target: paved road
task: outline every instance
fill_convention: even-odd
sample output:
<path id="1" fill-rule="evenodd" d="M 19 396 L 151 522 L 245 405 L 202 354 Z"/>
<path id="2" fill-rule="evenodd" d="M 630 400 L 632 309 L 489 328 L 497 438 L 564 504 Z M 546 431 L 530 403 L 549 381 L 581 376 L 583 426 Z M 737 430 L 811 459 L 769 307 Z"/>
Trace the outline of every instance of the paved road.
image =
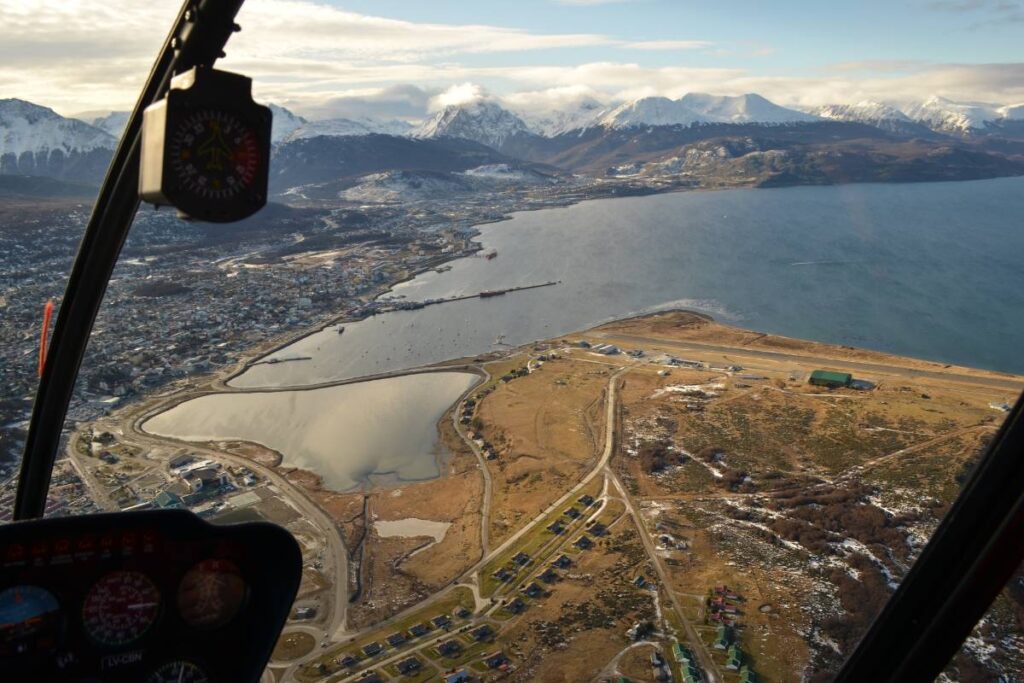
<path id="1" fill-rule="evenodd" d="M 756 348 L 726 346 L 688 341 L 677 341 L 656 337 L 599 332 L 593 336 L 604 338 L 622 340 L 641 346 L 649 346 L 654 345 L 671 348 L 690 349 L 720 353 L 744 355 L 774 360 L 835 367 L 839 366 L 852 370 L 859 370 L 872 373 L 895 374 L 909 379 L 922 378 L 939 379 L 1013 391 L 1017 395 L 1024 387 L 1024 378 L 1009 377 L 1005 379 L 964 374 L 953 371 L 932 371 L 896 365 L 889 365 L 809 355 L 761 350 Z"/>
<path id="2" fill-rule="evenodd" d="M 452 423 L 455 431 L 474 454 L 478 461 L 478 465 L 483 477 L 484 485 L 483 498 L 481 502 L 481 557 L 486 557 L 489 552 L 489 525 L 492 495 L 492 477 L 483 454 L 476 444 L 464 431 L 460 422 L 460 409 L 452 410 Z M 483 367 L 485 378 L 482 384 L 486 384 L 491 378 L 490 373 Z M 466 393 L 472 393 L 480 385 L 476 385 Z M 465 397 L 455 404 L 460 407 Z"/>
<path id="3" fill-rule="evenodd" d="M 629 494 L 616 475 L 608 467 L 608 475 L 612 482 L 619 491 L 626 506 L 627 511 L 633 518 L 642 542 L 647 553 L 671 602 L 672 606 L 683 625 L 688 640 L 693 647 L 701 666 L 708 674 L 708 681 L 712 683 L 717 680 L 724 680 L 722 673 L 702 640 L 690 621 L 686 618 L 685 613 L 679 603 L 668 574 L 648 532 L 641 516 L 635 507 Z"/>
<path id="4" fill-rule="evenodd" d="M 537 515 L 533 520 L 522 527 L 495 549 L 485 556 L 475 565 L 466 572 L 467 575 L 477 572 L 487 564 L 490 560 L 499 555 L 513 545 L 545 518 L 550 513 L 564 504 L 604 470 L 614 450 L 614 438 L 617 392 L 617 381 L 620 376 L 629 371 L 629 366 L 618 371 L 609 379 L 606 406 L 606 430 L 604 450 L 599 461 L 591 472 L 582 479 L 572 488 Z"/>
<path id="5" fill-rule="evenodd" d="M 445 365 L 441 364 L 408 369 L 402 369 L 350 378 L 336 379 L 316 383 L 296 385 L 240 387 L 227 384 L 230 378 L 226 380 L 218 378 L 210 383 L 209 390 L 196 392 L 187 396 L 185 400 L 209 393 L 221 394 L 228 393 L 274 393 L 312 390 L 398 377 L 409 375 L 442 372 L 463 372 L 480 373 L 481 369 L 477 364 Z"/>

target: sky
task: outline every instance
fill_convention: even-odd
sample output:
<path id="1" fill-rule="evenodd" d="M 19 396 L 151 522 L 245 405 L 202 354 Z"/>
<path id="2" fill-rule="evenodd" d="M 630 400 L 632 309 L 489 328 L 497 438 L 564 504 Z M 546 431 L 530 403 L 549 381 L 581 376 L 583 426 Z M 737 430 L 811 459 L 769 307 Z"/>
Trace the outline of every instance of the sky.
<path id="1" fill-rule="evenodd" d="M 678 97 L 689 91 L 728 95 L 756 92 L 788 107 L 870 100 L 907 103 L 937 94 L 955 100 L 1015 104 L 1024 102 L 1024 0 L 568 0 L 247 0 L 238 18 L 243 30 L 232 38 L 218 67 L 252 76 L 257 100 L 281 104 L 309 118 L 370 116 L 417 119 L 449 103 L 490 96 L 525 114 L 572 105 L 585 97 L 608 103 L 652 95 Z M 165 0 L 0 0 L 0 98 L 17 97 L 48 106 L 65 115 L 130 109 L 179 5 Z"/>

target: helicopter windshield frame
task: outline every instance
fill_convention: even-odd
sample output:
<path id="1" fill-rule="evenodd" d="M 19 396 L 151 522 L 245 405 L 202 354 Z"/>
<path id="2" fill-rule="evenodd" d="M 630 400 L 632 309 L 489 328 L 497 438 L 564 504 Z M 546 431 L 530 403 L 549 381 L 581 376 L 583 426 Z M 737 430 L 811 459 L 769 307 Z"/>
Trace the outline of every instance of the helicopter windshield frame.
<path id="1" fill-rule="evenodd" d="M 1019 399 L 958 498 L 906 576 L 840 671 L 838 681 L 932 681 L 942 671 L 1024 558 L 1024 545 L 1019 540 L 1024 530 L 1024 444 L 1024 400 Z M 196 65 L 213 65 L 236 26 L 233 21 L 244 0 L 187 0 L 162 48 L 123 134 L 99 193 L 73 267 L 52 336 L 49 355 L 38 388 L 20 472 L 14 515 L 16 521 L 41 517 L 62 428 L 83 355 L 110 276 L 139 205 L 138 186 L 142 110 L 166 93 L 172 76 Z"/>

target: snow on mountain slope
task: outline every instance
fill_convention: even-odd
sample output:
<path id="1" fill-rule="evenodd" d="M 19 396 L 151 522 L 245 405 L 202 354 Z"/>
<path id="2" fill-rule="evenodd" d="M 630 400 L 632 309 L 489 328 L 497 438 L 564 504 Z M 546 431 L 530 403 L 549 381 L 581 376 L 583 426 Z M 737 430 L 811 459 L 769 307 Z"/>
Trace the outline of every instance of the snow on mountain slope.
<path id="1" fill-rule="evenodd" d="M 131 112 L 125 111 L 112 111 L 103 116 L 93 118 L 89 123 L 93 126 L 106 132 L 115 138 L 119 138 L 124 130 Z"/>
<path id="2" fill-rule="evenodd" d="M 343 199 L 368 203 L 385 203 L 431 201 L 443 196 L 502 189 L 512 186 L 535 185 L 557 183 L 559 179 L 524 167 L 500 163 L 483 165 L 460 172 L 393 170 L 365 175 L 355 185 L 339 192 L 338 196 Z"/>
<path id="3" fill-rule="evenodd" d="M 607 107 L 596 99 L 586 98 L 564 109 L 548 111 L 523 117 L 530 129 L 546 137 L 552 137 L 575 130 L 585 129 L 596 124 L 597 120 L 608 111 Z"/>
<path id="4" fill-rule="evenodd" d="M 471 191 L 471 185 L 459 178 L 453 173 L 395 170 L 363 176 L 358 184 L 338 193 L 340 198 L 352 201 L 371 203 L 391 203 L 430 200 L 439 197 Z"/>
<path id="5" fill-rule="evenodd" d="M 285 108 L 275 104 L 268 104 L 273 116 L 272 123 L 271 140 L 272 144 L 276 144 L 282 141 L 291 135 L 294 131 L 307 123 L 306 119 L 297 115 Z"/>
<path id="6" fill-rule="evenodd" d="M 995 106 L 981 103 L 961 103 L 934 95 L 923 102 L 906 108 L 905 113 L 912 119 L 923 123 L 936 131 L 961 134 L 984 128 L 986 122 L 1000 118 L 998 110 Z"/>
<path id="7" fill-rule="evenodd" d="M 352 119 L 339 118 L 314 121 L 305 121 L 282 140 L 286 142 L 320 136 L 342 137 L 374 134 L 403 135 L 407 134 L 413 126 L 403 121 L 397 120 L 388 120 L 380 121 L 368 119 Z"/>
<path id="8" fill-rule="evenodd" d="M 1024 103 L 1004 106 L 998 108 L 996 111 L 1000 119 L 1017 121 L 1024 120 Z"/>
<path id="9" fill-rule="evenodd" d="M 824 119 L 848 122 L 856 122 L 874 124 L 884 121 L 910 122 L 912 120 L 902 112 L 894 107 L 877 101 L 865 100 L 852 104 L 834 104 L 822 105 L 811 109 L 809 113 Z"/>
<path id="10" fill-rule="evenodd" d="M 453 137 L 471 140 L 495 148 L 516 134 L 530 132 L 527 126 L 519 117 L 491 101 L 479 100 L 462 104 L 448 105 L 412 132 L 413 137 L 424 138 Z"/>
<path id="11" fill-rule="evenodd" d="M 543 174 L 528 168 L 522 168 L 503 163 L 501 164 L 488 164 L 469 169 L 460 173 L 465 178 L 486 183 L 507 184 L 511 183 L 522 184 L 545 184 L 552 183 L 557 181 L 555 177 Z"/>
<path id="12" fill-rule="evenodd" d="M 51 109 L 18 99 L 0 99 L 0 156 L 12 155 L 19 156 L 26 153 L 45 154 L 58 151 L 68 154 L 75 152 L 85 153 L 97 149 L 113 149 L 117 140 L 105 131 L 78 120 L 62 117 Z"/>
<path id="13" fill-rule="evenodd" d="M 648 126 L 690 125 L 696 123 L 729 123 L 742 124 L 751 123 L 774 124 L 812 121 L 817 120 L 815 116 L 779 106 L 756 94 L 748 94 L 737 96 L 717 96 L 704 93 L 690 93 L 677 100 L 661 97 L 647 97 L 622 104 L 601 117 L 598 123 L 611 128 L 624 128 Z"/>
<path id="14" fill-rule="evenodd" d="M 730 123 L 788 123 L 814 121 L 816 117 L 802 112 L 780 106 L 759 95 L 752 93 L 736 96 L 717 96 L 705 93 L 688 93 L 680 99 L 679 103 L 696 113 L 704 121 Z"/>
<path id="15" fill-rule="evenodd" d="M 679 101 L 663 97 L 646 97 L 625 103 L 613 109 L 599 119 L 599 124 L 611 128 L 624 128 L 652 126 L 688 125 L 703 120 L 697 113 Z"/>

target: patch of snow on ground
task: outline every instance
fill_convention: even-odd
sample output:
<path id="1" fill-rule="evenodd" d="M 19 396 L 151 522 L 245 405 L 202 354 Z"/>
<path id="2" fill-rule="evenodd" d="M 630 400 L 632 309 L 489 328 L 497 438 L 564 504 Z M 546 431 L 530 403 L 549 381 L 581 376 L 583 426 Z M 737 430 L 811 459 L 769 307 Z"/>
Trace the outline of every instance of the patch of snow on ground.
<path id="1" fill-rule="evenodd" d="M 873 562 L 874 562 L 886 579 L 888 586 L 893 589 L 898 588 L 898 583 L 887 565 L 880 560 L 869 548 L 862 543 L 852 538 L 846 538 L 840 545 L 848 551 L 858 552 L 869 558 Z"/>
<path id="2" fill-rule="evenodd" d="M 723 390 L 726 386 L 721 383 L 712 383 L 710 384 L 684 385 L 670 385 L 659 389 L 652 394 L 651 398 L 657 398 L 672 393 L 677 393 L 686 396 L 715 396 L 713 392 Z"/>

